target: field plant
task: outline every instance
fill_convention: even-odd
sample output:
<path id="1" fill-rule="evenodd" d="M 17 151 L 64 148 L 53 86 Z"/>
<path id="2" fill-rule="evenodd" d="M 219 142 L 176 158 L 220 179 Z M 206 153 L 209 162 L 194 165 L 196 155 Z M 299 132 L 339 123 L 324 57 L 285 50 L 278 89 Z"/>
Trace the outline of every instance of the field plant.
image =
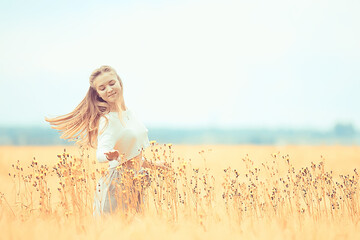
<path id="1" fill-rule="evenodd" d="M 230 227 L 240 227 L 246 224 L 262 221 L 270 222 L 276 219 L 292 219 L 300 226 L 310 219 L 314 222 L 321 221 L 341 222 L 345 219 L 352 224 L 358 225 L 360 218 L 359 172 L 354 168 L 353 174 L 335 176 L 332 171 L 325 168 L 326 159 L 321 158 L 319 162 L 297 169 L 293 166 L 289 156 L 275 153 L 258 165 L 247 156 L 242 157 L 243 169 L 235 169 L 230 166 L 221 170 L 222 174 L 215 174 L 206 164 L 206 152 L 203 150 L 199 152 L 204 161 L 201 166 L 193 167 L 192 159 L 175 158 L 172 144 L 158 144 L 152 140 L 151 145 L 151 156 L 147 159 L 152 162 L 163 161 L 168 163 L 170 169 L 150 168 L 145 172 L 140 174 L 133 170 L 118 168 L 122 175 L 117 187 L 118 208 L 110 214 L 102 216 L 100 220 L 116 216 L 120 221 L 129 222 L 142 217 L 154 217 L 159 218 L 174 226 L 185 221 L 189 221 L 198 225 L 205 231 L 219 223 L 228 223 Z M 86 222 L 96 219 L 93 215 L 93 202 L 98 180 L 107 173 L 107 166 L 98 164 L 88 155 L 88 149 L 80 149 L 80 155 L 76 157 L 69 155 L 64 148 L 64 152 L 57 155 L 56 165 L 49 166 L 33 158 L 30 166 L 23 166 L 19 160 L 13 163 L 8 177 L 12 180 L 15 195 L 11 197 L 1 192 L 0 205 L 0 214 L 8 219 L 14 219 L 26 222 L 34 218 L 55 219 L 61 223 L 71 218 L 80 230 L 86 228 Z"/>

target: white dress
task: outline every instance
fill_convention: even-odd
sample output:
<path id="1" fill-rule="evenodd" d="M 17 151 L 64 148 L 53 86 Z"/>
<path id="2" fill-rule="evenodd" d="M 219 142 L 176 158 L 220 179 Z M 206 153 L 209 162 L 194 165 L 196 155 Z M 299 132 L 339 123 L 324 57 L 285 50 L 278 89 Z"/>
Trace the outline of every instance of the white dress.
<path id="1" fill-rule="evenodd" d="M 138 172 L 134 170 L 126 170 L 119 167 L 120 163 L 133 158 L 150 145 L 148 137 L 148 130 L 138 119 L 134 112 L 129 109 L 122 112 L 122 119 L 126 126 L 122 125 L 117 112 L 111 112 L 100 118 L 99 124 L 98 143 L 96 154 L 98 162 L 104 163 L 109 162 L 109 169 L 105 176 L 101 177 L 98 182 L 94 198 L 94 216 L 99 216 L 106 213 L 112 213 L 119 210 L 126 210 L 129 204 L 138 206 L 135 209 L 140 210 L 141 203 L 143 200 L 142 191 L 149 183 L 149 178 L 148 173 L 145 169 L 141 168 Z M 108 161 L 104 153 L 117 149 L 122 157 L 112 161 Z M 130 187 L 129 183 L 133 183 L 134 187 Z M 105 116 L 109 121 L 107 126 Z M 133 200 L 137 199 L 136 204 Z M 124 185 L 125 181 L 128 184 Z"/>

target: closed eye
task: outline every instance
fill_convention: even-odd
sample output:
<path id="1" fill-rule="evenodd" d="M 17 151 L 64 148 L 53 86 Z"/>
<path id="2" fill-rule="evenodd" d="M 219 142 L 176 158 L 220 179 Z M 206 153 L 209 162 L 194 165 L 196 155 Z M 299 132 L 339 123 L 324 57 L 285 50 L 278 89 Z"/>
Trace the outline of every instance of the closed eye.
<path id="1" fill-rule="evenodd" d="M 111 80 L 109 83 L 110 87 L 111 86 L 115 85 L 116 81 L 115 80 Z M 100 85 L 99 88 L 100 91 L 104 91 L 105 89 L 106 88 L 102 85 Z"/>

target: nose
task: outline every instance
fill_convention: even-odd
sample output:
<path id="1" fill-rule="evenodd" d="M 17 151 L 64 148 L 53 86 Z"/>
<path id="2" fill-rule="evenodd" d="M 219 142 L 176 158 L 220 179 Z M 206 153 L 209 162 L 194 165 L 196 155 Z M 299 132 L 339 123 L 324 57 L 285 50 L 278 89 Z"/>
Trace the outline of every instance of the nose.
<path id="1" fill-rule="evenodd" d="M 112 91 L 112 87 L 108 85 L 106 88 L 107 93 L 111 92 Z"/>

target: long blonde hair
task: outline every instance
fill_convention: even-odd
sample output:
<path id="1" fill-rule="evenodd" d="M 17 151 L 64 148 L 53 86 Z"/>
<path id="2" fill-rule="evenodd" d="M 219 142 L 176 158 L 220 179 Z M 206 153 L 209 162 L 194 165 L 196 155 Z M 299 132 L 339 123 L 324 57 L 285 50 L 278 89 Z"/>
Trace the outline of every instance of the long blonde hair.
<path id="1" fill-rule="evenodd" d="M 57 129 L 63 132 L 60 138 L 67 139 L 74 141 L 81 146 L 89 146 L 93 148 L 97 148 L 97 137 L 100 117 L 105 115 L 110 111 L 110 107 L 108 103 L 99 96 L 94 85 L 94 80 L 103 73 L 108 72 L 116 74 L 117 78 L 120 83 L 121 89 L 120 95 L 122 104 L 125 106 L 123 95 L 123 84 L 119 76 L 112 67 L 104 65 L 93 71 L 89 78 L 90 86 L 88 91 L 85 97 L 73 111 L 67 114 L 53 118 L 49 118 L 45 117 L 45 120 L 51 124 L 53 129 Z M 107 122 L 109 120 L 105 117 Z"/>

